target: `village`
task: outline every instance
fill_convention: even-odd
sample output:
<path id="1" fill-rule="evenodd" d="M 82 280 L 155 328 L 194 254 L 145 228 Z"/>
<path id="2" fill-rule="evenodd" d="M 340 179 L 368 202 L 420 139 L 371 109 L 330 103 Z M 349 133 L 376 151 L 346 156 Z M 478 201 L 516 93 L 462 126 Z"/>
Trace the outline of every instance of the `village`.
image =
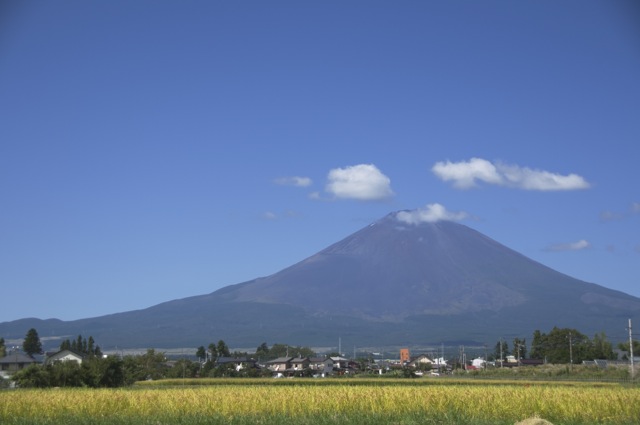
<path id="1" fill-rule="evenodd" d="M 520 370 L 552 365 L 565 367 L 569 374 L 578 366 L 592 367 L 596 371 L 630 368 L 630 376 L 634 377 L 634 364 L 640 360 L 629 351 L 630 357 L 623 353 L 624 344 L 615 349 L 604 337 L 582 338 L 580 343 L 574 339 L 577 330 L 555 328 L 548 334 L 536 332 L 530 353 L 524 340 L 514 339 L 512 351 L 502 339 L 491 352 L 487 347 L 446 347 L 416 349 L 417 353 L 412 354 L 408 347 L 380 352 L 354 349 L 351 357 L 342 352 L 340 339 L 337 351 L 281 344 L 261 344 L 254 350 L 236 350 L 232 352 L 223 340 L 195 349 L 162 351 L 154 349 L 140 350 L 126 353 L 122 350 L 102 351 L 92 336 L 65 340 L 54 350 L 45 351 L 36 329 L 31 328 L 27 333 L 21 346 L 17 344 L 6 346 L 4 339 L 0 337 L 0 384 L 26 386 L 87 386 L 92 387 L 129 385 L 139 381 L 173 378 L 260 377 L 287 378 L 360 376 L 383 376 L 414 378 L 484 373 L 488 374 L 511 369 Z M 555 336 L 562 343 L 553 350 L 548 349 Z M 567 344 L 557 336 L 572 335 Z M 546 351 L 535 350 L 539 346 L 547 346 Z M 520 374 L 536 374 L 529 371 Z"/>
<path id="2" fill-rule="evenodd" d="M 400 349 L 396 358 L 383 358 L 381 353 L 372 353 L 369 358 L 359 357 L 348 358 L 338 352 L 327 355 L 302 355 L 300 348 L 296 346 L 298 354 L 279 356 L 271 359 L 237 352 L 229 353 L 222 340 L 218 342 L 222 345 L 222 355 L 213 356 L 207 351 L 199 356 L 192 354 L 169 354 L 149 349 L 146 353 L 137 355 L 125 355 L 115 352 L 104 354 L 99 349 L 89 352 L 72 348 L 65 348 L 58 351 L 30 355 L 15 347 L 11 348 L 0 360 L 0 378 L 11 380 L 12 375 L 33 366 L 47 368 L 52 368 L 57 365 L 73 363 L 79 367 L 86 362 L 103 361 L 110 358 L 120 361 L 128 360 L 149 364 L 148 359 L 152 359 L 154 372 L 137 378 L 146 379 L 158 379 L 170 377 L 263 377 L 284 378 L 307 377 L 322 378 L 334 376 L 381 375 L 389 374 L 394 376 L 415 377 L 435 377 L 500 368 L 533 367 L 544 364 L 544 360 L 517 358 L 513 355 L 507 355 L 502 359 L 488 360 L 481 356 L 467 360 L 464 354 L 452 360 L 425 354 L 411 355 L 409 348 Z M 628 365 L 626 361 L 583 361 L 583 364 L 604 367 L 612 365 Z"/>

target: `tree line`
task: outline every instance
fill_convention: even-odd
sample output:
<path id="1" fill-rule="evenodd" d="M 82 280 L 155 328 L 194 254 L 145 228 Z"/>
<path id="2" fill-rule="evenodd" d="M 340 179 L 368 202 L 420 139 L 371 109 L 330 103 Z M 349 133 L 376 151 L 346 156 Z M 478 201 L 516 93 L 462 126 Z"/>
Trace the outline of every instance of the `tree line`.
<path id="1" fill-rule="evenodd" d="M 534 331 L 531 343 L 527 348 L 526 339 L 514 338 L 510 349 L 507 341 L 501 340 L 496 343 L 492 356 L 494 360 L 503 359 L 512 354 L 517 359 L 539 359 L 551 364 L 581 363 L 586 360 L 618 360 L 618 354 L 604 332 L 595 334 L 592 339 L 577 330 L 572 328 L 562 328 L 554 327 L 550 332 L 544 333 L 539 330 Z M 629 353 L 629 342 L 618 344 L 616 348 L 625 353 Z M 640 342 L 633 340 L 633 351 L 639 354 Z M 622 360 L 628 360 L 628 354 L 624 354 Z"/>
<path id="2" fill-rule="evenodd" d="M 257 377 L 265 373 L 256 368 L 247 367 L 239 370 L 233 363 L 218 363 L 220 359 L 226 357 L 253 357 L 259 360 L 267 360 L 287 355 L 308 357 L 316 354 L 309 347 L 294 347 L 276 343 L 270 348 L 264 342 L 257 348 L 255 353 L 239 352 L 235 350 L 232 354 L 224 339 L 196 349 L 197 362 L 184 357 L 171 362 L 164 353 L 149 349 L 143 355 L 104 356 L 92 336 L 85 338 L 80 334 L 75 340 L 64 340 L 59 347 L 59 351 L 68 349 L 84 356 L 82 362 L 68 361 L 47 362 L 43 365 L 32 365 L 15 373 L 12 378 L 20 387 L 117 387 L 130 385 L 137 381 L 174 378 L 215 377 Z M 43 353 L 42 345 L 36 329 L 30 329 L 25 336 L 22 347 L 24 353 L 30 356 Z M 0 358 L 7 354 L 4 339 L 0 338 Z"/>

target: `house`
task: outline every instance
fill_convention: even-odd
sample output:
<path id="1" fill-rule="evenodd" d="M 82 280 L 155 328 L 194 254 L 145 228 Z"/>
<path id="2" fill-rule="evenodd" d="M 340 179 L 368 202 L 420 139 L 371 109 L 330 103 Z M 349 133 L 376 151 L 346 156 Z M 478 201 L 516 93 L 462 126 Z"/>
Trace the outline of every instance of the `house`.
<path id="1" fill-rule="evenodd" d="M 45 361 L 45 365 L 54 363 L 60 361 L 74 361 L 81 365 L 86 355 L 70 349 L 65 349 L 55 353 L 47 355 Z"/>
<path id="2" fill-rule="evenodd" d="M 309 368 L 316 374 L 320 375 L 325 376 L 333 372 L 334 364 L 333 360 L 331 358 L 319 357 L 314 357 L 309 359 L 310 363 L 309 364 Z"/>
<path id="3" fill-rule="evenodd" d="M 476 369 L 481 369 L 486 367 L 486 362 L 483 358 L 479 357 L 474 359 L 473 358 L 471 365 L 472 366 Z"/>
<path id="4" fill-rule="evenodd" d="M 410 367 L 419 368 L 424 369 L 422 368 L 430 367 L 434 362 L 428 356 L 423 354 L 423 355 L 418 356 L 411 359 L 407 364 Z"/>
<path id="5" fill-rule="evenodd" d="M 39 363 L 34 358 L 16 350 L 14 350 L 1 359 L 0 357 L 0 376 L 6 378 L 14 373 L 27 367 L 33 364 Z"/>
<path id="6" fill-rule="evenodd" d="M 333 361 L 333 365 L 334 369 L 347 369 L 348 367 L 348 362 L 349 360 L 343 357 L 339 356 L 334 356 L 336 357 L 331 357 L 329 358 Z"/>
<path id="7" fill-rule="evenodd" d="M 299 358 L 295 358 L 291 359 L 290 363 L 291 365 L 291 369 L 294 373 L 298 372 L 302 372 L 304 370 L 309 368 L 310 362 L 309 358 L 305 357 L 297 357 Z"/>
<path id="8" fill-rule="evenodd" d="M 276 374 L 284 374 L 287 370 L 291 368 L 291 361 L 294 357 L 281 357 L 270 361 L 266 362 L 267 368 Z"/>

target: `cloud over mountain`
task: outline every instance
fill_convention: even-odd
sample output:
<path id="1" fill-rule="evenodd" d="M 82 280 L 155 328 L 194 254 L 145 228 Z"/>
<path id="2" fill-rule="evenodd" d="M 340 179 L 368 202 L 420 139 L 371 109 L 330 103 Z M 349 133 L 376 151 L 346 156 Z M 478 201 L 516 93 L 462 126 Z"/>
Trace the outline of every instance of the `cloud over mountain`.
<path id="1" fill-rule="evenodd" d="M 386 199 L 394 195 L 390 185 L 390 179 L 385 175 L 373 164 L 360 164 L 330 170 L 327 177 L 327 182 L 325 190 L 337 198 L 348 199 L 354 199 L 364 201 L 381 200 Z"/>
<path id="2" fill-rule="evenodd" d="M 442 205 L 438 203 L 427 204 L 424 208 L 408 211 L 401 211 L 396 214 L 396 218 L 401 222 L 414 225 L 422 223 L 434 223 L 442 220 L 447 221 L 459 221 L 468 217 L 468 214 L 464 212 L 453 212 L 449 211 Z"/>
<path id="3" fill-rule="evenodd" d="M 556 173 L 497 162 L 493 163 L 481 158 L 472 158 L 468 161 L 452 162 L 437 162 L 432 168 L 432 172 L 443 181 L 451 181 L 456 188 L 465 189 L 476 187 L 479 182 L 526 190 L 549 191 L 587 189 L 591 185 L 581 176 L 574 174 L 563 175 Z"/>

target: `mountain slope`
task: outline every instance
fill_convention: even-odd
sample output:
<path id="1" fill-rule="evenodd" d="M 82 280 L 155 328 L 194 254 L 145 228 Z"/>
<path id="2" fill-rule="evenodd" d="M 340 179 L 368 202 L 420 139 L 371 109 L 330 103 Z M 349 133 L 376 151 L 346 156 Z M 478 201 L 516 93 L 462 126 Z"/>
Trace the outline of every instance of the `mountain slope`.
<path id="1" fill-rule="evenodd" d="M 574 327 L 587 334 L 603 331 L 614 337 L 624 328 L 627 318 L 640 318 L 640 299 L 626 294 L 572 278 L 533 261 L 466 226 L 450 222 L 409 224 L 399 219 L 399 213 L 392 213 L 312 256 L 273 275 L 226 287 L 210 294 L 171 301 L 142 310 L 70 322 L 29 320 L 29 327 L 36 327 L 42 335 L 93 335 L 103 346 L 138 347 L 196 346 L 223 339 L 233 346 L 252 347 L 264 341 L 318 346 L 335 343 L 339 337 L 361 346 L 423 344 L 457 341 L 493 343 L 501 337 L 517 336 L 528 338 L 536 328 L 547 332 L 553 326 Z M 22 337 L 28 328 L 25 322 L 0 323 L 0 335 Z"/>
<path id="2" fill-rule="evenodd" d="M 638 299 L 566 276 L 528 258 L 465 226 L 450 222 L 425 223 L 418 225 L 405 224 L 397 219 L 394 213 L 299 263 L 270 276 L 220 290 L 216 295 L 228 301 L 246 301 L 290 304 L 301 307 L 314 314 L 341 314 L 379 320 L 400 320 L 416 314 L 443 315 L 489 311 L 497 312 L 505 308 L 522 306 L 544 300 L 546 307 L 566 308 L 568 302 L 575 302 L 575 306 L 607 304 L 612 307 L 626 307 L 640 309 L 640 303 Z"/>

